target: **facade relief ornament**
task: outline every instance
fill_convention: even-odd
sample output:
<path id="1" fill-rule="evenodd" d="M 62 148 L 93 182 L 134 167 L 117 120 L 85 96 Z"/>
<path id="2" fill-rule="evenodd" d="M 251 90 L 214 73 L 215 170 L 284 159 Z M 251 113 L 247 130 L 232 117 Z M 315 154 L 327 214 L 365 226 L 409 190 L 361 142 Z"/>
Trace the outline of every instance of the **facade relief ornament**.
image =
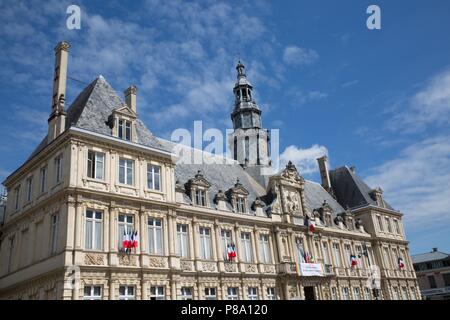
<path id="1" fill-rule="evenodd" d="M 166 266 L 166 262 L 165 258 L 161 257 L 150 257 L 149 266 L 153 268 L 165 268 Z"/>
<path id="2" fill-rule="evenodd" d="M 257 271 L 256 265 L 252 264 L 246 264 L 245 271 L 249 273 L 256 273 Z"/>
<path id="3" fill-rule="evenodd" d="M 192 261 L 182 261 L 180 262 L 181 268 L 184 271 L 193 271 L 193 265 Z"/>
<path id="4" fill-rule="evenodd" d="M 228 272 L 236 272 L 236 264 L 232 263 L 225 263 L 224 268 L 225 266 L 225 271 Z"/>
<path id="5" fill-rule="evenodd" d="M 216 264 L 211 262 L 202 262 L 202 270 L 208 272 L 212 272 L 216 271 Z"/>
<path id="6" fill-rule="evenodd" d="M 119 257 L 119 265 L 128 266 L 135 266 L 137 265 L 137 261 L 136 256 L 132 256 L 124 254 L 120 254 Z"/>
<path id="7" fill-rule="evenodd" d="M 103 255 L 94 253 L 86 253 L 84 257 L 84 263 L 87 265 L 103 265 L 104 263 L 104 259 Z"/>
<path id="8" fill-rule="evenodd" d="M 300 176 L 295 165 L 294 165 L 290 160 L 281 174 L 281 177 L 290 182 L 296 184 L 303 184 L 304 182 L 304 178 Z"/>

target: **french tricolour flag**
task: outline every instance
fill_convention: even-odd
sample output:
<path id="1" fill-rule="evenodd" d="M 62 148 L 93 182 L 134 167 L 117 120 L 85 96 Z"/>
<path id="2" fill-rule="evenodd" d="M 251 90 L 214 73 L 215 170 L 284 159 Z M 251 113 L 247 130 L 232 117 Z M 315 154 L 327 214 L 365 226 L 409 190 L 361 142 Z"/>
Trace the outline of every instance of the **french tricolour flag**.
<path id="1" fill-rule="evenodd" d="M 308 228 L 309 232 L 313 233 L 315 229 L 315 225 L 311 218 L 308 218 Z"/>
<path id="2" fill-rule="evenodd" d="M 351 263 L 351 267 L 356 267 L 358 263 L 355 255 L 351 255 L 350 258 Z"/>
<path id="3" fill-rule="evenodd" d="M 128 233 L 125 231 L 124 230 L 122 245 L 122 247 L 126 249 L 127 248 L 128 248 L 130 242 L 130 238 Z"/>
<path id="4" fill-rule="evenodd" d="M 403 259 L 400 257 L 398 259 L 398 265 L 400 270 L 403 270 L 405 266 Z"/>
<path id="5" fill-rule="evenodd" d="M 139 240 L 138 233 L 136 230 L 134 233 L 134 239 L 132 247 L 137 249 Z"/>

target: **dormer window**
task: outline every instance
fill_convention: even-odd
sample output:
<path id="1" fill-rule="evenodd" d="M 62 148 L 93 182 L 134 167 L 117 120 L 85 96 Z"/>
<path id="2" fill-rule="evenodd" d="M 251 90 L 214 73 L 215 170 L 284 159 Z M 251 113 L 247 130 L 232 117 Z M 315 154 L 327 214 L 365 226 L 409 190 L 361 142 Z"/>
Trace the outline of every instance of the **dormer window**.
<path id="1" fill-rule="evenodd" d="M 238 178 L 237 181 L 233 188 L 230 188 L 227 192 L 228 196 L 233 207 L 235 211 L 235 212 L 242 213 L 247 213 L 248 211 L 247 206 L 248 208 L 247 199 L 247 198 L 249 194 L 248 192 L 243 186 L 240 182 Z"/>
<path id="2" fill-rule="evenodd" d="M 194 178 L 190 179 L 187 184 L 187 190 L 191 198 L 194 205 L 207 207 L 209 205 L 208 196 L 208 190 L 211 185 L 204 177 L 201 171 L 199 170 Z"/>
<path id="3" fill-rule="evenodd" d="M 236 211 L 240 213 L 245 213 L 246 211 L 245 199 L 242 197 L 237 197 L 236 200 Z"/>
<path id="4" fill-rule="evenodd" d="M 131 141 L 131 137 L 132 133 L 131 134 L 132 129 L 131 125 L 131 121 L 120 119 L 119 118 L 118 125 L 118 136 L 119 138 L 124 140 Z"/>
<path id="5" fill-rule="evenodd" d="M 195 204 L 201 206 L 206 206 L 206 198 L 205 191 L 200 189 L 196 189 L 195 192 Z"/>

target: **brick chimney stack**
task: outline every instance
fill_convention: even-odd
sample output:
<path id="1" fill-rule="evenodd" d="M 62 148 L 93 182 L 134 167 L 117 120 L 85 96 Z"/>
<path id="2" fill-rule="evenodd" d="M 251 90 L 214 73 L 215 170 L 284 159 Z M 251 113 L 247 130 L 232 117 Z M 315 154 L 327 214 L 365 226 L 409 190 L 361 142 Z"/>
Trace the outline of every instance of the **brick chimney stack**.
<path id="1" fill-rule="evenodd" d="M 129 87 L 124 91 L 125 99 L 125 101 L 126 105 L 136 113 L 137 111 L 136 100 L 137 94 L 137 90 L 136 86 L 133 85 Z"/>

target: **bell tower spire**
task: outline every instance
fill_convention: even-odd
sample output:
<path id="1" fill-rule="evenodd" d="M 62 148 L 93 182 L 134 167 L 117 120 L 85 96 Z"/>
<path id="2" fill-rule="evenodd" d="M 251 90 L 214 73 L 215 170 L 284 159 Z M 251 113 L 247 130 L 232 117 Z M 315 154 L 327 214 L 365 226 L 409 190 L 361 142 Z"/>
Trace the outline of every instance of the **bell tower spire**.
<path id="1" fill-rule="evenodd" d="M 234 106 L 231 115 L 231 119 L 233 123 L 234 132 L 230 135 L 229 140 L 230 150 L 232 150 L 234 159 L 238 161 L 248 171 L 254 173 L 252 176 L 259 175 L 260 170 L 256 169 L 261 166 L 270 166 L 270 161 L 268 151 L 269 140 L 268 131 L 262 128 L 261 111 L 253 97 L 253 87 L 247 78 L 244 64 L 239 60 L 236 66 L 237 78 L 233 91 L 235 98 Z M 254 176 L 259 182 L 260 180 L 258 177 Z"/>

